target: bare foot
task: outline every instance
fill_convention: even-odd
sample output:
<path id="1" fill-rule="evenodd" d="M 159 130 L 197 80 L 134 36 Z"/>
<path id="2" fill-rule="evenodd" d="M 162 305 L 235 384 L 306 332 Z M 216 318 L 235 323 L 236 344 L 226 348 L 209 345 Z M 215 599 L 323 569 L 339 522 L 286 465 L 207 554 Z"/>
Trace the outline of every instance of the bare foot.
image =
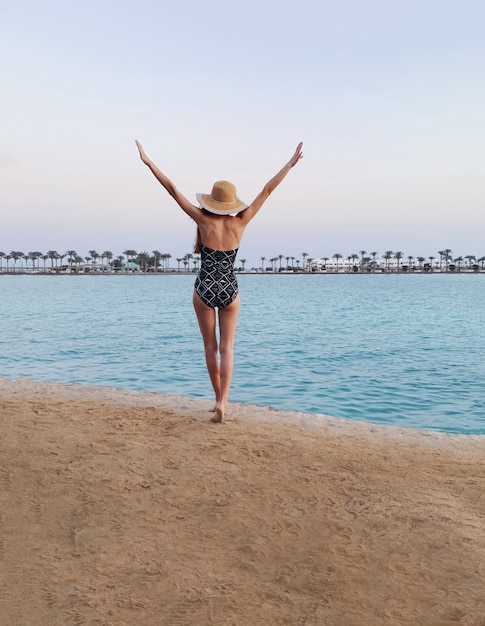
<path id="1" fill-rule="evenodd" d="M 216 399 L 218 398 L 216 398 L 214 407 L 213 408 L 208 411 L 214 413 L 215 413 L 218 406 L 220 402 L 220 401 Z"/>
<path id="2" fill-rule="evenodd" d="M 214 408 L 215 415 L 210 420 L 214 423 L 223 423 L 224 421 L 224 408 L 220 405 L 216 405 L 215 410 Z"/>

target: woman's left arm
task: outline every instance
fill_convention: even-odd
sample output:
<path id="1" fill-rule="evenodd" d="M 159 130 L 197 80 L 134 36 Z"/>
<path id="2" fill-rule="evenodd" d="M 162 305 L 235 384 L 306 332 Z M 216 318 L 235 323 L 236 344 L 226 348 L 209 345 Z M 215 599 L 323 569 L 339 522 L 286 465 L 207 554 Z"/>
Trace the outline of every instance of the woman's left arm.
<path id="1" fill-rule="evenodd" d="M 303 158 L 302 149 L 302 143 L 299 143 L 293 155 L 280 171 L 267 182 L 263 189 L 248 207 L 239 214 L 241 219 L 248 223 L 253 218 L 270 195 L 283 180 L 294 166 Z"/>

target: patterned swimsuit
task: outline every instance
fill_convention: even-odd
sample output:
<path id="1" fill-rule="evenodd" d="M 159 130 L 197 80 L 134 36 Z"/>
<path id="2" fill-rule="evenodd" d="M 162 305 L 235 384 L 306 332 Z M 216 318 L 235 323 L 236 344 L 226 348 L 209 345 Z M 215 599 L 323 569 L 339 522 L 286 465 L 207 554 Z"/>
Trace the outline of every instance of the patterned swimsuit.
<path id="1" fill-rule="evenodd" d="M 233 272 L 234 264 L 238 250 L 222 251 L 213 250 L 205 246 L 201 245 L 201 267 L 195 283 L 195 291 L 206 305 L 212 308 L 224 308 L 231 304 L 238 294 L 238 286 L 236 278 Z"/>

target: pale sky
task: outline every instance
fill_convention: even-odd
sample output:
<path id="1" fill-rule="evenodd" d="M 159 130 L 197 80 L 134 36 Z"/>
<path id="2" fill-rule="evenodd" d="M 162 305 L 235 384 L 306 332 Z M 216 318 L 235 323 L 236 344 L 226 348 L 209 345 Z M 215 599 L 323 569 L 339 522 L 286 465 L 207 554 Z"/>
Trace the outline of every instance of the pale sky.
<path id="1" fill-rule="evenodd" d="M 448 247 L 454 255 L 485 255 L 485 36 L 485 2 L 481 0 L 247 0 L 238 4 L 222 0 L 136 0 L 1 0 L 0 5 L 0 251 L 75 250 L 83 256 L 92 249 L 120 254 L 126 249 L 170 253 L 174 259 L 192 251 L 195 227 L 138 159 L 134 139 L 139 139 L 152 158 L 190 200 L 199 192 L 209 192 L 215 179 L 229 179 L 237 185 L 239 198 L 248 203 L 290 157 L 299 141 L 304 141 L 304 158 L 290 173 L 246 231 L 239 255 L 250 265 L 260 265 L 260 256 L 325 256 L 391 250 L 426 257 Z"/>

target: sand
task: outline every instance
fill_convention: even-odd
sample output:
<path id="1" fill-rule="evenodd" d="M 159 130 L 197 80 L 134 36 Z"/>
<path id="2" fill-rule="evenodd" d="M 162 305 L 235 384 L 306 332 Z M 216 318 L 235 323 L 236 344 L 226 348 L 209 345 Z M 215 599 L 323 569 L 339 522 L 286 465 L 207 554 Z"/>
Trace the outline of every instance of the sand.
<path id="1" fill-rule="evenodd" d="M 435 434 L 283 412 L 232 404 L 227 424 L 210 424 L 209 401 L 103 388 L 0 379 L 0 624 L 9 626 L 62 625 L 314 625 L 349 626 L 410 625 L 414 626 L 485 625 L 485 437 Z"/>

